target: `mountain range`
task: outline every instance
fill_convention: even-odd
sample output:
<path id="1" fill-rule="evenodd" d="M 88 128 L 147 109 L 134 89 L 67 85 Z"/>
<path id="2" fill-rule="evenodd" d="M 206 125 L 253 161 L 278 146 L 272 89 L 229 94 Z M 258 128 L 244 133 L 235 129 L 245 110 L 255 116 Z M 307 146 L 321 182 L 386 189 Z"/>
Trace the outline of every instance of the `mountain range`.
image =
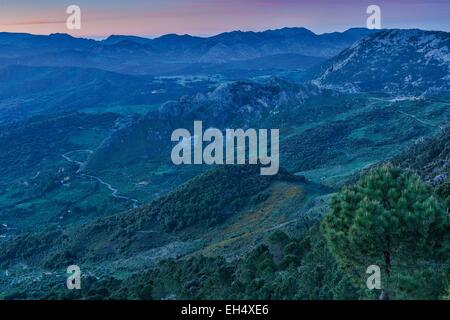
<path id="1" fill-rule="evenodd" d="M 149 74 L 156 75 L 181 73 L 192 64 L 199 66 L 221 64 L 229 62 L 249 60 L 260 67 L 270 68 L 270 64 L 257 63 L 259 58 L 272 57 L 271 60 L 285 61 L 285 54 L 295 54 L 300 59 L 304 56 L 304 66 L 309 67 L 311 63 L 323 60 L 336 54 L 356 41 L 373 32 L 366 29 L 350 29 L 346 32 L 317 35 L 305 28 L 286 28 L 277 30 L 270 30 L 262 32 L 246 32 L 236 31 L 205 38 L 186 35 L 166 35 L 153 39 L 142 38 L 133 36 L 111 36 L 103 41 L 75 38 L 65 34 L 55 34 L 48 36 L 41 36 L 26 34 L 18 34 L 0 33 L 0 65 L 18 64 L 32 66 L 61 66 L 98 68 L 111 71 L 132 74 Z"/>
<path id="2" fill-rule="evenodd" d="M 448 125 L 450 117 L 450 72 L 449 33 L 417 30 L 381 30 L 351 29 L 345 32 L 317 35 L 302 27 L 258 32 L 230 32 L 207 38 L 173 35 L 152 39 L 130 36 L 112 36 L 102 41 L 73 38 L 67 35 L 36 36 L 24 34 L 0 34 L 0 264 L 0 286 L 6 298 L 171 298 L 204 298 L 227 293 L 229 298 L 292 298 L 293 292 L 297 298 L 370 298 L 371 294 L 356 288 L 327 248 L 318 224 L 330 208 L 330 200 L 341 188 L 352 184 L 368 170 L 387 162 L 416 171 L 440 197 L 448 197 Z M 179 127 L 191 130 L 195 120 L 202 120 L 205 128 L 280 128 L 280 173 L 272 177 L 261 177 L 257 166 L 176 166 L 170 161 L 171 133 Z M 89 288 L 75 296 L 67 296 L 58 286 L 58 278 L 69 264 L 78 264 L 89 273 Z M 442 285 L 433 285 L 433 296 L 442 293 Z"/>

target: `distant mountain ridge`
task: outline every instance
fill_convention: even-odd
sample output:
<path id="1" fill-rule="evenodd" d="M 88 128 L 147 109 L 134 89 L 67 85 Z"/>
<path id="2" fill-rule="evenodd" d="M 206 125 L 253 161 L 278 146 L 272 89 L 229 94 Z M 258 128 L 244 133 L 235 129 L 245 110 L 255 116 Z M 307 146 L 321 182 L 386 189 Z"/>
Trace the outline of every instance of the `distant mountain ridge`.
<path id="1" fill-rule="evenodd" d="M 32 66 L 73 66 L 97 68 L 119 72 L 137 74 L 147 74 L 162 73 L 169 66 L 177 65 L 182 68 L 190 64 L 221 64 L 229 62 L 243 61 L 271 56 L 276 56 L 281 59 L 285 54 L 295 54 L 323 59 L 332 57 L 362 38 L 377 31 L 359 28 L 340 32 L 318 35 L 305 28 L 283 28 L 283 29 L 254 32 L 233 31 L 210 37 L 198 37 L 187 35 L 179 35 L 169 34 L 154 39 L 150 39 L 133 36 L 114 35 L 102 41 L 72 37 L 66 34 L 53 34 L 48 36 L 24 34 L 0 33 L 0 65 L 21 64 Z"/>

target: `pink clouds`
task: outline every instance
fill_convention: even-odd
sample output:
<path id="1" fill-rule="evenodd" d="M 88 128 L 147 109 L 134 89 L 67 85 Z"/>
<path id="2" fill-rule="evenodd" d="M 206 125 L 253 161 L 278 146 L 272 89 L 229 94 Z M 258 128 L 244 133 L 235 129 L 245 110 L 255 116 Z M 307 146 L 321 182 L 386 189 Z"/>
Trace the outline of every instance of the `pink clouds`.
<path id="1" fill-rule="evenodd" d="M 149 1 L 137 0 L 120 1 L 116 0 L 98 1 L 78 0 L 82 9 L 82 29 L 73 35 L 96 36 L 106 36 L 112 34 L 158 35 L 167 33 L 214 34 L 231 30 L 259 30 L 289 26 L 303 26 L 319 33 L 346 29 L 357 26 L 364 27 L 367 16 L 365 10 L 373 1 L 357 0 L 324 0 L 320 1 L 290 0 L 160 0 Z M 23 0 L 20 7 L 12 2 L 3 6 L 0 11 L 0 31 L 40 33 L 69 32 L 65 27 L 65 5 L 70 4 L 66 1 L 40 0 L 39 5 L 26 7 Z M 383 26 L 389 28 L 416 28 L 450 30 L 449 18 L 450 2 L 436 0 L 427 2 L 414 0 L 405 1 L 393 0 L 376 0 L 382 8 Z"/>

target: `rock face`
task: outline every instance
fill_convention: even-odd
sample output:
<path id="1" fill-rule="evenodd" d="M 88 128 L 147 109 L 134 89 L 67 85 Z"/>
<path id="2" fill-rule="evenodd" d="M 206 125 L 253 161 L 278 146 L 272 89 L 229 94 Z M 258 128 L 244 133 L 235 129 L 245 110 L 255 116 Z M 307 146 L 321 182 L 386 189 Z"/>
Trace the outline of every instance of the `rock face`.
<path id="1" fill-rule="evenodd" d="M 448 175 L 446 174 L 440 174 L 436 176 L 433 180 L 433 185 L 435 186 L 440 184 L 441 183 L 442 183 L 447 179 Z"/>
<path id="2" fill-rule="evenodd" d="M 165 102 L 159 109 L 131 122 L 114 132 L 110 138 L 103 145 L 99 147 L 89 159 L 88 168 L 100 168 L 113 165 L 113 163 L 129 163 L 137 159 L 156 159 L 170 146 L 169 142 L 172 131 L 178 128 L 192 128 L 193 121 L 200 120 L 204 122 L 205 127 L 230 128 L 271 127 L 274 117 L 278 117 L 284 121 L 295 113 L 304 112 L 298 110 L 309 97 L 317 95 L 321 92 L 315 85 L 297 85 L 278 78 L 274 78 L 264 84 L 246 81 L 241 81 L 225 83 L 208 93 L 199 93 L 192 96 L 186 96 L 174 101 Z M 279 126 L 281 122 L 276 122 Z"/>
<path id="3" fill-rule="evenodd" d="M 232 117 L 242 118 L 243 121 L 250 120 L 254 121 L 255 117 L 259 118 L 263 112 L 270 112 L 282 105 L 291 104 L 299 105 L 310 96 L 318 95 L 321 91 L 317 86 L 311 85 L 299 85 L 286 81 L 282 79 L 273 77 L 266 83 L 262 84 L 248 81 L 240 81 L 227 83 L 223 83 L 213 90 L 205 94 L 199 94 L 189 97 L 183 97 L 177 101 L 170 101 L 162 105 L 158 111 L 165 118 L 172 118 L 191 114 L 200 113 L 197 116 L 204 118 L 214 118 L 217 120 L 221 120 Z"/>
<path id="4" fill-rule="evenodd" d="M 337 89 L 348 92 L 369 91 L 380 91 L 393 93 L 430 94 L 444 92 L 450 90 L 450 33 L 416 30 L 388 30 L 370 36 L 359 41 L 352 46 L 324 64 L 319 69 L 312 73 L 312 81 L 320 86 Z"/>

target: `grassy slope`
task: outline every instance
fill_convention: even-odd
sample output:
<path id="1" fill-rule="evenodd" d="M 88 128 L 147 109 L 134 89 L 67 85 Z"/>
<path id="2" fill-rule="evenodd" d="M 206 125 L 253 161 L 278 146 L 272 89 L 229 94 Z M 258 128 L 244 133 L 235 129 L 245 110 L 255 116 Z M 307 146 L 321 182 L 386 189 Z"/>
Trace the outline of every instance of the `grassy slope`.
<path id="1" fill-rule="evenodd" d="M 99 219 L 80 227 L 60 229 L 52 229 L 38 233 L 25 234 L 16 239 L 11 239 L 2 245 L 1 261 L 4 266 L 16 271 L 18 276 L 23 272 L 16 268 L 20 263 L 55 271 L 60 270 L 68 263 L 79 263 L 100 274 L 107 272 L 119 273 L 128 270 L 138 270 L 144 265 L 150 265 L 163 258 L 180 256 L 198 251 L 212 255 L 220 254 L 239 255 L 235 248 L 241 248 L 241 253 L 248 251 L 257 243 L 268 235 L 269 231 L 294 222 L 301 217 L 301 212 L 315 196 L 328 193 L 328 189 L 302 182 L 298 178 L 283 172 L 277 177 L 261 177 L 256 167 L 220 167 L 191 181 L 165 196 L 139 209 L 133 210 L 117 215 Z M 114 264 L 104 264 L 109 260 Z"/>
<path id="2" fill-rule="evenodd" d="M 0 222 L 9 225 L 11 232 L 23 230 L 29 228 L 41 228 L 49 224 L 63 225 L 84 221 L 91 217 L 128 209 L 129 205 L 126 201 L 114 201 L 109 190 L 94 180 L 83 177 L 77 172 L 79 165 L 69 161 L 62 156 L 67 154 L 75 161 L 84 162 L 89 155 L 85 150 L 94 149 L 109 135 L 117 120 L 117 115 L 109 113 L 92 115 L 76 113 L 71 113 L 50 117 L 38 117 L 19 123 L 0 125 L 0 147 L 2 151 L 0 155 Z M 82 150 L 78 152 L 71 151 Z"/>

